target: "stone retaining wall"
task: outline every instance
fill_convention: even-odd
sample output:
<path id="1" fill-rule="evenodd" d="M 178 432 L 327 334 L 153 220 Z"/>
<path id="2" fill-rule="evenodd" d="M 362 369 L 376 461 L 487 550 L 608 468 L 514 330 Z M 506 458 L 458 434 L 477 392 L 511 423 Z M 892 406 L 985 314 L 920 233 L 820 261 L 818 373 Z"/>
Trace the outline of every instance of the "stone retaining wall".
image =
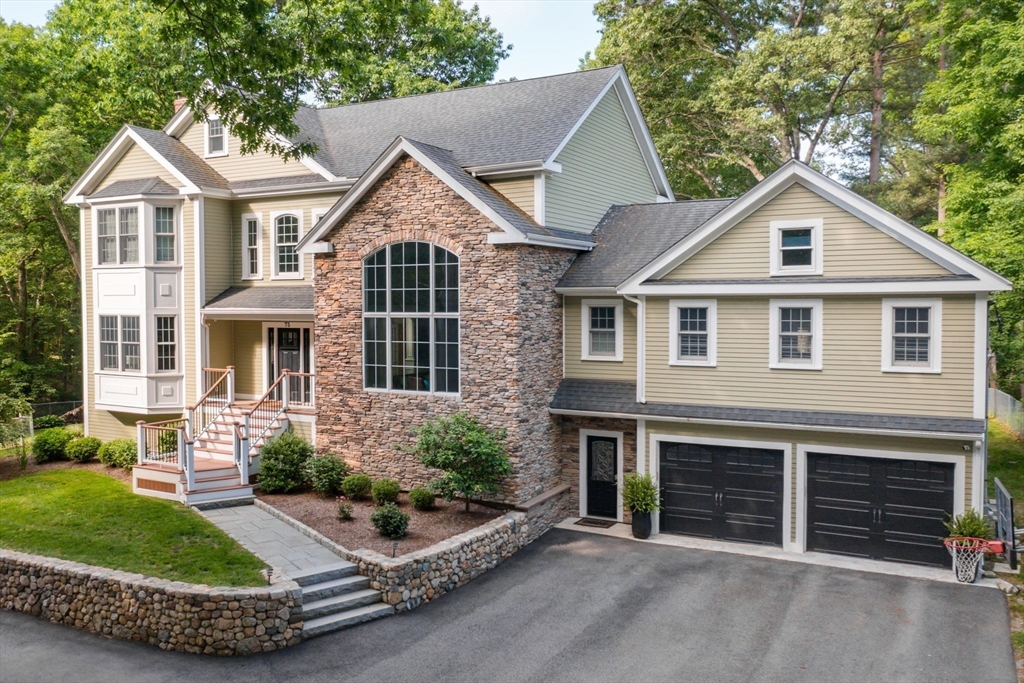
<path id="1" fill-rule="evenodd" d="M 301 589 L 292 581 L 283 581 L 266 587 L 244 588 L 213 587 L 165 580 L 68 561 L 0 549 L 0 606 L 112 638 L 146 642 L 166 650 L 219 655 L 244 655 L 296 645 L 302 638 Z"/>

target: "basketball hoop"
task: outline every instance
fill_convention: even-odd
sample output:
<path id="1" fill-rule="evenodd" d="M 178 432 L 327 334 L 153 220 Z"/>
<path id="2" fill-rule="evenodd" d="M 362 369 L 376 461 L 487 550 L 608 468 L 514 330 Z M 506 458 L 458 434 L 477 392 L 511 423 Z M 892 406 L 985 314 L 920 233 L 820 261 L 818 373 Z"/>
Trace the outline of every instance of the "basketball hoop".
<path id="1" fill-rule="evenodd" d="M 982 558 L 989 549 L 991 543 L 984 539 L 969 537 L 952 537 L 944 540 L 945 545 L 953 559 L 953 569 L 958 581 L 968 583 L 973 583 L 979 575 Z"/>

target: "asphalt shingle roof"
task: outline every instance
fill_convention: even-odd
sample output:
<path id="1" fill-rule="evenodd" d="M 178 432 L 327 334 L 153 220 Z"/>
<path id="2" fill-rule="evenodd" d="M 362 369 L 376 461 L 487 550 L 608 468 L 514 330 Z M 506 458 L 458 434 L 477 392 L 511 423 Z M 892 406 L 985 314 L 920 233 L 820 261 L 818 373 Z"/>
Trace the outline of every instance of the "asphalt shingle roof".
<path id="1" fill-rule="evenodd" d="M 235 190 L 256 189 L 270 187 L 281 187 L 293 185 L 300 185 L 312 183 L 322 183 L 326 181 L 321 175 L 312 173 L 293 176 L 253 179 L 230 182 L 230 189 Z"/>
<path id="2" fill-rule="evenodd" d="M 233 287 L 226 290 L 208 303 L 204 308 L 209 309 L 282 309 L 311 311 L 314 307 L 314 293 L 312 285 L 292 285 L 288 286 Z"/>
<path id="3" fill-rule="evenodd" d="M 963 418 L 854 413 L 804 410 L 789 410 L 720 406 L 674 404 L 650 402 L 642 404 L 636 402 L 636 383 L 598 380 L 563 379 L 549 407 L 553 410 L 565 410 L 632 415 L 651 418 L 664 417 L 801 425 L 820 427 L 899 430 L 905 431 L 954 433 L 973 438 L 985 432 L 985 420 Z"/>
<path id="4" fill-rule="evenodd" d="M 612 206 L 599 223 L 592 234 L 597 246 L 591 251 L 578 256 L 559 282 L 557 287 L 616 287 L 676 243 L 690 234 L 731 203 L 734 199 L 715 199 L 618 206 Z"/>
<path id="5" fill-rule="evenodd" d="M 141 194 L 156 194 L 179 195 L 178 189 L 159 178 L 145 178 L 119 181 L 115 182 L 103 189 L 89 196 L 90 199 Z"/>
<path id="6" fill-rule="evenodd" d="M 221 189 L 229 189 L 229 182 L 183 143 L 179 140 L 163 132 L 137 126 L 131 125 L 127 127 L 137 134 L 159 154 L 197 186 L 202 187 Z"/>

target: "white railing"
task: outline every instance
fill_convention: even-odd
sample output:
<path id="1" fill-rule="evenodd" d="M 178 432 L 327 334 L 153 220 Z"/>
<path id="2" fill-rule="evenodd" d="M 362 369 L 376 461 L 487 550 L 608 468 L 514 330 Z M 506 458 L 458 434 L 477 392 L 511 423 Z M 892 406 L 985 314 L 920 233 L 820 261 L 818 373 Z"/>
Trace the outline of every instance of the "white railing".
<path id="1" fill-rule="evenodd" d="M 137 422 L 137 461 L 140 466 L 149 463 L 174 466 L 185 474 L 186 482 L 186 491 L 194 489 L 195 480 L 194 461 L 194 443 L 188 433 L 188 422 L 184 418 L 151 423 Z"/>
<path id="2" fill-rule="evenodd" d="M 204 384 L 208 387 L 203 395 L 194 406 L 190 406 L 186 408 L 189 436 L 194 440 L 200 439 L 214 422 L 235 400 L 234 389 L 234 367 L 229 365 L 226 369 L 210 368 L 203 368 Z"/>
<path id="3" fill-rule="evenodd" d="M 1008 426 L 1019 438 L 1024 438 L 1024 404 L 1014 398 L 1008 394 L 996 388 L 988 388 L 988 413 Z"/>

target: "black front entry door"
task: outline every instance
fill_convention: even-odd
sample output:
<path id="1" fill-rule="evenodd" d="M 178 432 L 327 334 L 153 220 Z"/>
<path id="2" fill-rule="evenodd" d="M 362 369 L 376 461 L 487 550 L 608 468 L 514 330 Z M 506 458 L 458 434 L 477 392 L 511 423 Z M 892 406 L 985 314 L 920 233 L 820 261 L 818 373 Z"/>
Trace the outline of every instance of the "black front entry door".
<path id="1" fill-rule="evenodd" d="M 661 496 L 660 531 L 665 532 L 757 543 L 782 545 L 784 453 L 780 450 L 685 443 L 660 442 L 660 466 Z"/>
<path id="2" fill-rule="evenodd" d="M 617 518 L 617 478 L 619 453 L 617 439 L 609 437 L 587 436 L 587 461 L 586 465 L 587 487 L 587 516 Z"/>
<path id="3" fill-rule="evenodd" d="M 823 453 L 807 453 L 807 549 L 878 559 L 949 566 L 952 561 L 941 540 L 947 533 L 942 523 L 953 511 L 955 481 L 953 464 L 894 459 L 873 458 Z"/>

